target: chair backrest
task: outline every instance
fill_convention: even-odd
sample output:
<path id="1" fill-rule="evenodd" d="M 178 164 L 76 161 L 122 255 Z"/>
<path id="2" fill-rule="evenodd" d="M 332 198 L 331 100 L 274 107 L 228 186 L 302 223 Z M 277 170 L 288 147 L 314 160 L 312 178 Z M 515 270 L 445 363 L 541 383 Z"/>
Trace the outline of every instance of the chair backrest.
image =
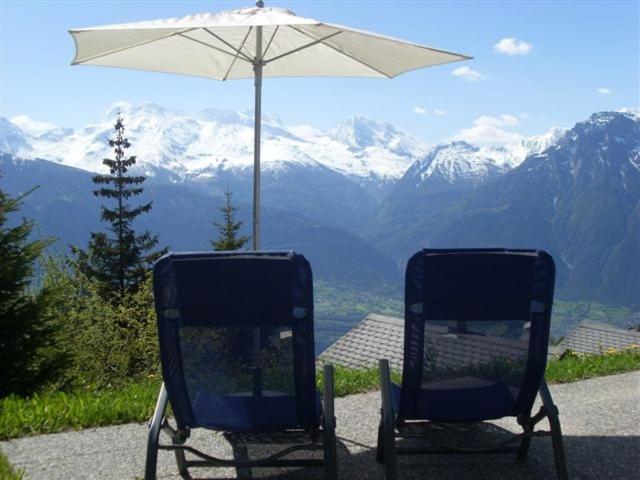
<path id="1" fill-rule="evenodd" d="M 201 427 L 251 430 L 253 421 L 278 429 L 278 409 L 286 405 L 295 411 L 294 423 L 298 426 L 314 426 L 318 420 L 315 380 L 314 319 L 311 269 L 304 256 L 291 252 L 209 252 L 203 253 L 168 254 L 160 259 L 154 267 L 153 277 L 163 379 L 179 427 Z"/>
<path id="2" fill-rule="evenodd" d="M 461 401 L 446 406 L 447 416 L 465 418 L 464 412 L 450 414 L 450 408 L 469 408 L 479 412 L 490 411 L 493 418 L 512 415 L 529 414 L 546 367 L 551 312 L 554 292 L 555 267 L 551 256 L 538 250 L 474 249 L 425 249 L 414 255 L 407 264 L 405 291 L 405 328 L 403 382 L 401 389 L 399 418 L 416 418 L 421 395 L 426 391 L 436 392 L 431 398 L 447 399 L 446 392 Z M 499 407 L 479 410 L 472 402 L 496 402 L 491 396 L 496 391 L 507 392 L 509 401 L 502 400 Z"/>

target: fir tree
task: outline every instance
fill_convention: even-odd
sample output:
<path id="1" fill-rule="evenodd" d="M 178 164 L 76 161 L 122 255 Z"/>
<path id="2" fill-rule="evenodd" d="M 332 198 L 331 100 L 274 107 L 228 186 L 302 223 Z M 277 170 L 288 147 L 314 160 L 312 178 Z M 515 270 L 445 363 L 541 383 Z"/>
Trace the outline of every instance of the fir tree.
<path id="1" fill-rule="evenodd" d="M 211 242 L 212 248 L 217 251 L 232 251 L 239 250 L 246 245 L 250 238 L 247 236 L 239 236 L 239 231 L 243 225 L 243 221 L 236 221 L 235 217 L 238 207 L 234 206 L 232 202 L 232 193 L 228 187 L 225 193 L 226 201 L 224 205 L 219 209 L 223 217 L 223 223 L 213 223 L 219 230 L 219 239 Z"/>
<path id="2" fill-rule="evenodd" d="M 158 236 L 146 231 L 138 236 L 134 230 L 132 223 L 138 216 L 151 210 L 152 201 L 135 207 L 127 203 L 130 198 L 140 195 L 143 191 L 144 176 L 131 176 L 128 171 L 136 162 L 136 156 L 126 156 L 125 152 L 131 146 L 124 134 L 124 123 L 119 115 L 114 126 L 115 138 L 109 139 L 109 144 L 114 150 L 115 159 L 105 158 L 102 163 L 109 168 L 110 173 L 106 175 L 96 175 L 92 177 L 93 182 L 101 187 L 93 192 L 96 196 L 115 201 L 113 209 L 103 205 L 101 211 L 101 220 L 110 223 L 108 229 L 111 235 L 101 232 L 92 232 L 88 248 L 86 251 L 74 247 L 74 252 L 78 254 L 77 265 L 81 272 L 99 282 L 104 297 L 119 302 L 127 292 L 136 291 L 145 279 L 151 266 L 167 250 L 151 251 L 158 243 Z"/>
<path id="3" fill-rule="evenodd" d="M 53 243 L 54 239 L 48 238 L 32 241 L 27 240 L 35 226 L 33 221 L 22 220 L 17 226 L 7 226 L 9 214 L 18 210 L 21 204 L 21 197 L 13 199 L 0 190 L 0 332 L 0 398 L 10 393 L 27 394 L 48 381 L 53 380 L 60 369 L 65 356 L 55 349 L 57 327 L 45 314 L 51 300 L 50 292 L 44 288 L 36 291 L 30 286 L 34 276 L 34 264 L 40 257 L 46 247 Z"/>

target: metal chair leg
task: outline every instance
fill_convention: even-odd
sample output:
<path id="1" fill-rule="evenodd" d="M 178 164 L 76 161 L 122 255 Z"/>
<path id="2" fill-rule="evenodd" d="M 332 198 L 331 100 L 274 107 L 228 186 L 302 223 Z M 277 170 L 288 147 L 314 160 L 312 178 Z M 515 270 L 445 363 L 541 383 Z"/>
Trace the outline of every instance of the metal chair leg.
<path id="1" fill-rule="evenodd" d="M 531 436 L 524 436 L 522 439 L 518 450 L 517 459 L 521 461 L 526 459 L 528 454 L 529 449 L 531 442 Z"/>
<path id="2" fill-rule="evenodd" d="M 186 459 L 184 451 L 180 449 L 175 449 L 174 451 L 178 468 L 179 476 L 184 480 L 193 480 L 188 470 L 186 463 Z"/>
<path id="3" fill-rule="evenodd" d="M 397 480 L 397 469 L 395 439 L 395 428 L 394 424 L 395 420 L 391 398 L 391 384 L 389 362 L 385 359 L 379 360 L 379 370 L 381 387 L 382 403 L 383 450 L 386 480 Z"/>
<path id="4" fill-rule="evenodd" d="M 561 428 L 559 419 L 558 410 L 553 401 L 549 390 L 545 380 L 543 378 L 539 391 L 544 407 L 548 417 L 550 426 L 556 471 L 559 480 L 568 480 L 568 475 L 564 451 Z"/>
<path id="5" fill-rule="evenodd" d="M 154 480 L 156 479 L 159 436 L 164 419 L 164 415 L 168 400 L 167 393 L 163 383 L 160 390 L 154 413 L 149 425 L 149 429 L 145 467 L 145 480 Z"/>
<path id="6" fill-rule="evenodd" d="M 332 365 L 324 365 L 324 411 L 323 434 L 324 468 L 324 474 L 325 480 L 337 480 L 337 445 L 335 429 L 336 428 L 334 402 L 334 369 Z"/>
<path id="7" fill-rule="evenodd" d="M 537 418 L 541 413 L 540 411 L 536 416 L 536 420 L 532 417 L 518 417 L 518 423 L 522 426 L 523 430 L 523 436 L 520 442 L 517 454 L 517 459 L 521 461 L 525 460 L 528 454 L 529 449 L 531 442 L 532 435 L 537 422 Z"/>
<path id="8" fill-rule="evenodd" d="M 381 417 L 378 429 L 377 447 L 376 452 L 376 462 L 384 464 L 385 459 L 384 458 L 384 435 L 383 418 L 381 414 Z M 382 414 L 382 409 L 381 412 Z"/>

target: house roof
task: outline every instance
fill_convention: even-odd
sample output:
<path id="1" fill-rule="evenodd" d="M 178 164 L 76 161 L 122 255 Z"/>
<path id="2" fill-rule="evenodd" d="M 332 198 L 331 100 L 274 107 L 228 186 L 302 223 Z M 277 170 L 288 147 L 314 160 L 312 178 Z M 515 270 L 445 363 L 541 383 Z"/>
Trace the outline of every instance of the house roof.
<path id="1" fill-rule="evenodd" d="M 609 325 L 590 322 L 581 322 L 560 344 L 561 347 L 581 353 L 600 353 L 610 348 L 621 349 L 636 345 L 640 346 L 640 332 L 617 328 Z"/>
<path id="2" fill-rule="evenodd" d="M 384 316 L 371 313 L 345 335 L 339 339 L 319 356 L 319 361 L 356 369 L 376 367 L 380 358 L 388 359 L 393 370 L 401 370 L 403 361 L 404 323 L 402 319 Z M 452 366 L 474 363 L 482 363 L 496 357 L 501 357 L 513 359 L 522 358 L 526 353 L 529 344 L 516 338 L 509 338 L 486 335 L 459 334 L 451 335 L 446 327 L 427 325 L 441 365 Z M 557 347 L 549 346 L 549 356 L 559 356 L 563 350 Z"/>

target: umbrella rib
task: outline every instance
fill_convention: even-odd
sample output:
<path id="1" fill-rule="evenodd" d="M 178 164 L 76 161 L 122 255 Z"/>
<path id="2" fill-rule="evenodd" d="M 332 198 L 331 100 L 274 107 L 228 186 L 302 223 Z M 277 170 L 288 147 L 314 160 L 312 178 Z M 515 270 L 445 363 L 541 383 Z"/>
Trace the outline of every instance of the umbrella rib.
<path id="1" fill-rule="evenodd" d="M 231 44 L 219 36 L 217 35 L 206 27 L 205 26 L 204 31 L 205 31 L 218 40 L 230 48 L 235 52 L 237 49 Z M 253 61 L 250 57 L 240 50 L 238 50 L 238 52 L 245 60 L 251 63 Z M 254 27 L 250 27 L 250 31 Z"/>
<path id="2" fill-rule="evenodd" d="M 392 78 L 392 76 L 384 72 L 349 54 L 340 50 L 333 46 L 327 43 L 322 43 L 329 48 L 339 53 L 344 55 L 354 61 L 382 75 L 388 78 Z M 289 28 L 290 28 L 299 33 L 309 38 L 314 38 L 305 32 L 296 28 L 289 24 Z"/>
<path id="3" fill-rule="evenodd" d="M 280 26 L 281 25 L 276 25 L 276 27 L 272 35 L 263 52 L 261 61 L 265 57 L 268 50 L 273 41 L 276 34 L 277 33 Z"/>
<path id="4" fill-rule="evenodd" d="M 192 37 L 185 35 L 181 33 L 178 33 L 179 36 L 183 38 L 187 39 L 202 45 L 213 49 L 222 53 L 224 53 L 230 56 L 234 56 L 234 53 L 207 43 Z M 247 61 L 249 60 L 244 60 Z"/>
<path id="5" fill-rule="evenodd" d="M 76 65 L 112 54 L 117 53 L 131 49 L 136 47 L 145 45 L 160 40 L 195 30 L 197 28 L 190 28 L 180 31 L 176 31 L 146 40 L 133 44 L 118 48 L 105 52 L 94 55 L 81 60 L 72 62 L 72 65 Z"/>
<path id="6" fill-rule="evenodd" d="M 226 80 L 232 69 L 247 39 L 251 32 L 253 27 L 249 27 L 248 31 L 240 45 L 236 51 L 236 53 L 223 78 L 222 81 L 226 81 Z"/>
<path id="7" fill-rule="evenodd" d="M 344 32 L 340 30 L 324 37 L 315 40 L 309 43 L 286 52 L 277 56 L 271 58 L 265 61 L 265 64 L 267 64 L 302 50 L 323 42 L 328 39 L 337 35 Z M 304 35 L 310 38 L 312 38 L 307 35 Z M 303 33 L 302 31 L 298 33 Z"/>

